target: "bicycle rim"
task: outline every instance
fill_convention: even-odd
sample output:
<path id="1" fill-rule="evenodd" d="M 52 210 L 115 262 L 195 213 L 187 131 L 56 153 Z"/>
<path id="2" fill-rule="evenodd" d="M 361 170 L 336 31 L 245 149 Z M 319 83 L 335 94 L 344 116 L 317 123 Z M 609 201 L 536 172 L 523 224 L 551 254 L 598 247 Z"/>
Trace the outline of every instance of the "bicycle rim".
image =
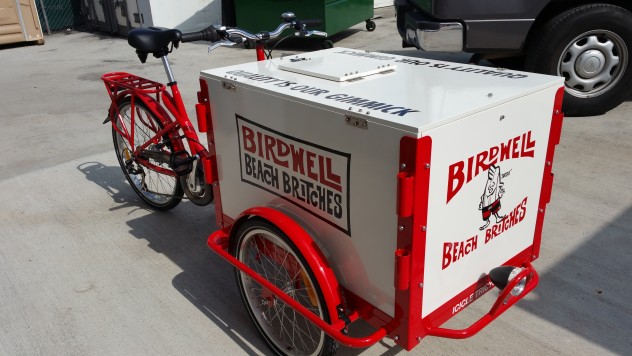
<path id="1" fill-rule="evenodd" d="M 246 231 L 240 239 L 237 253 L 238 259 L 321 318 L 324 316 L 319 289 L 313 281 L 313 276 L 291 247 L 280 236 L 261 225 L 255 224 L 252 228 Z M 277 353 L 289 355 L 320 355 L 327 340 L 325 333 L 314 325 L 308 320 L 242 272 L 238 272 L 238 282 L 240 291 L 248 309 L 257 326 L 268 342 Z"/>
<path id="2" fill-rule="evenodd" d="M 135 148 L 145 143 L 157 133 L 163 126 L 153 114 L 141 104 L 136 102 L 133 108 L 130 101 L 126 100 L 119 104 L 119 113 L 116 123 L 117 128 L 127 135 L 132 135 L 132 108 L 134 112 L 134 125 L 133 140 L 123 136 L 119 131 L 113 129 L 114 144 L 118 160 L 128 181 L 137 194 L 149 205 L 161 211 L 175 207 L 180 201 L 182 197 L 182 190 L 176 176 L 162 173 L 140 163 L 133 155 Z M 149 159 L 149 163 L 167 170 L 171 170 L 168 164 Z M 170 154 L 172 150 L 169 143 L 160 148 L 152 144 L 149 148 L 158 149 Z"/>

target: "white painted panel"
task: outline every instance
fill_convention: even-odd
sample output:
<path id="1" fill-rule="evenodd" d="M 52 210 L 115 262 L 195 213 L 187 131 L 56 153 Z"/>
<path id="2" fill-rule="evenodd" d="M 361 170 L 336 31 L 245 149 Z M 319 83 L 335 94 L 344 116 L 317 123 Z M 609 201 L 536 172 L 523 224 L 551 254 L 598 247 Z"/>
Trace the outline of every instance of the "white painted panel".
<path id="1" fill-rule="evenodd" d="M 341 284 L 390 315 L 394 313 L 393 298 L 394 252 L 396 248 L 396 177 L 398 170 L 399 141 L 405 133 L 378 125 L 363 129 L 346 124 L 344 113 L 307 105 L 302 102 L 281 97 L 271 92 L 263 92 L 237 85 L 236 91 L 223 89 L 217 80 L 208 80 L 210 92 L 213 122 L 220 175 L 220 186 L 224 213 L 234 218 L 248 208 L 258 206 L 271 206 L 290 215 L 310 232 L 334 269 Z M 242 132 L 244 123 L 250 130 L 279 139 L 294 150 L 301 149 L 315 153 L 313 173 L 319 175 L 317 179 L 309 179 L 307 157 L 302 169 L 292 169 L 293 159 L 278 156 L 278 141 L 275 142 L 275 156 L 289 163 L 287 168 L 267 155 L 266 150 L 248 153 L 257 163 L 261 162 L 266 172 L 273 170 L 277 178 L 263 175 L 259 178 L 252 174 L 253 168 L 246 168 L 244 156 L 245 146 Z M 330 174 L 340 177 L 341 189 L 331 188 L 322 183 L 318 156 L 332 159 Z M 304 182 L 296 190 L 285 188 L 285 176 Z M 310 185 L 310 191 L 316 192 L 307 203 L 298 201 L 306 196 L 306 184 Z"/>
<path id="2" fill-rule="evenodd" d="M 426 316 L 484 276 L 493 268 L 500 266 L 516 255 L 532 245 L 534 236 L 554 99 L 557 87 L 551 87 L 432 130 L 425 133 L 433 138 L 427 238 L 426 242 L 422 317 Z M 483 212 L 490 207 L 489 215 Z M 494 203 L 500 204 L 494 209 Z"/>
<path id="3" fill-rule="evenodd" d="M 421 131 L 425 131 L 515 99 L 532 92 L 563 83 L 562 79 L 544 75 L 447 62 L 341 48 L 331 49 L 274 59 L 269 61 L 249 63 L 232 67 L 232 76 L 241 83 L 285 96 L 308 101 L 313 105 L 350 111 L 373 122 L 399 129 L 418 135 Z M 354 72 L 361 66 L 385 67 L 389 65 L 397 69 L 383 74 L 377 74 L 342 82 L 336 82 L 281 70 L 280 66 L 285 64 L 306 63 L 318 67 L 323 57 L 338 71 Z M 226 74 L 226 68 L 204 71 L 208 75 L 222 76 Z M 308 87 L 321 93 L 315 96 Z M 285 86 L 281 82 L 293 83 Z"/>

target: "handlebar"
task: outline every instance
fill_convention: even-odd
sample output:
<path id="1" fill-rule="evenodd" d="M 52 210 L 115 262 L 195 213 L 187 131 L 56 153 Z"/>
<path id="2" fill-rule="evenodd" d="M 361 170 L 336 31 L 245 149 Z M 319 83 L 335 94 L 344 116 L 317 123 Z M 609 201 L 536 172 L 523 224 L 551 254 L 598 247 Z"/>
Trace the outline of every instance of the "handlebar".
<path id="1" fill-rule="evenodd" d="M 295 36 L 308 37 L 313 35 L 321 37 L 328 37 L 326 32 L 305 29 L 309 26 L 316 26 L 321 24 L 323 20 L 315 19 L 297 20 L 294 14 L 290 12 L 285 12 L 281 17 L 283 21 L 274 31 L 270 32 L 263 31 L 256 33 L 252 33 L 240 28 L 229 28 L 222 26 L 211 26 L 203 30 L 195 32 L 182 34 L 181 39 L 182 43 L 202 40 L 212 42 L 209 48 L 209 52 L 218 47 L 223 46 L 231 46 L 235 44 L 243 42 L 244 40 L 265 41 L 279 37 L 284 31 L 291 28 L 296 30 Z"/>
<path id="2" fill-rule="evenodd" d="M 200 41 L 200 40 L 204 41 L 215 42 L 221 40 L 221 36 L 213 26 L 211 26 L 203 30 L 197 32 L 187 33 L 183 33 L 180 40 L 184 43 L 187 42 Z"/>

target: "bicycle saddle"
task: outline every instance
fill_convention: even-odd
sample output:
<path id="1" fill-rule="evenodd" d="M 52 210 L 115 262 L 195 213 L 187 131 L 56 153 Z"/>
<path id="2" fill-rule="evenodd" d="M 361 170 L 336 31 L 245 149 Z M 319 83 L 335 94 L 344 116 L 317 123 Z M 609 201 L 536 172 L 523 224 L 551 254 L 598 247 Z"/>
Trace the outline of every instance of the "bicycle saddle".
<path id="1" fill-rule="evenodd" d="M 136 49 L 138 54 L 144 53 L 146 59 L 146 54 L 151 53 L 155 56 L 158 57 L 168 54 L 168 45 L 172 43 L 177 46 L 177 44 L 182 38 L 181 30 L 150 27 L 148 28 L 136 28 L 130 31 L 128 35 L 128 41 L 129 45 Z"/>

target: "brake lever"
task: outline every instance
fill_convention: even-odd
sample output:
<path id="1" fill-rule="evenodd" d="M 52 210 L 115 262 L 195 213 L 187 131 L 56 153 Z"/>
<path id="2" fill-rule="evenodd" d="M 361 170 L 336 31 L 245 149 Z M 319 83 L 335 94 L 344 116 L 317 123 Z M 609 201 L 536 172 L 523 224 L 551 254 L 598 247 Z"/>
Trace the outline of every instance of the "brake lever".
<path id="1" fill-rule="evenodd" d="M 308 37 L 313 35 L 321 37 L 325 37 L 326 38 L 328 36 L 326 32 L 314 30 L 312 31 L 307 31 L 307 34 L 306 32 L 305 37 Z"/>
<path id="2" fill-rule="evenodd" d="M 235 45 L 236 43 L 232 41 L 228 40 L 223 40 L 212 43 L 213 44 L 209 45 L 208 50 L 209 53 L 219 47 L 225 46 L 223 47 L 229 47 Z"/>

